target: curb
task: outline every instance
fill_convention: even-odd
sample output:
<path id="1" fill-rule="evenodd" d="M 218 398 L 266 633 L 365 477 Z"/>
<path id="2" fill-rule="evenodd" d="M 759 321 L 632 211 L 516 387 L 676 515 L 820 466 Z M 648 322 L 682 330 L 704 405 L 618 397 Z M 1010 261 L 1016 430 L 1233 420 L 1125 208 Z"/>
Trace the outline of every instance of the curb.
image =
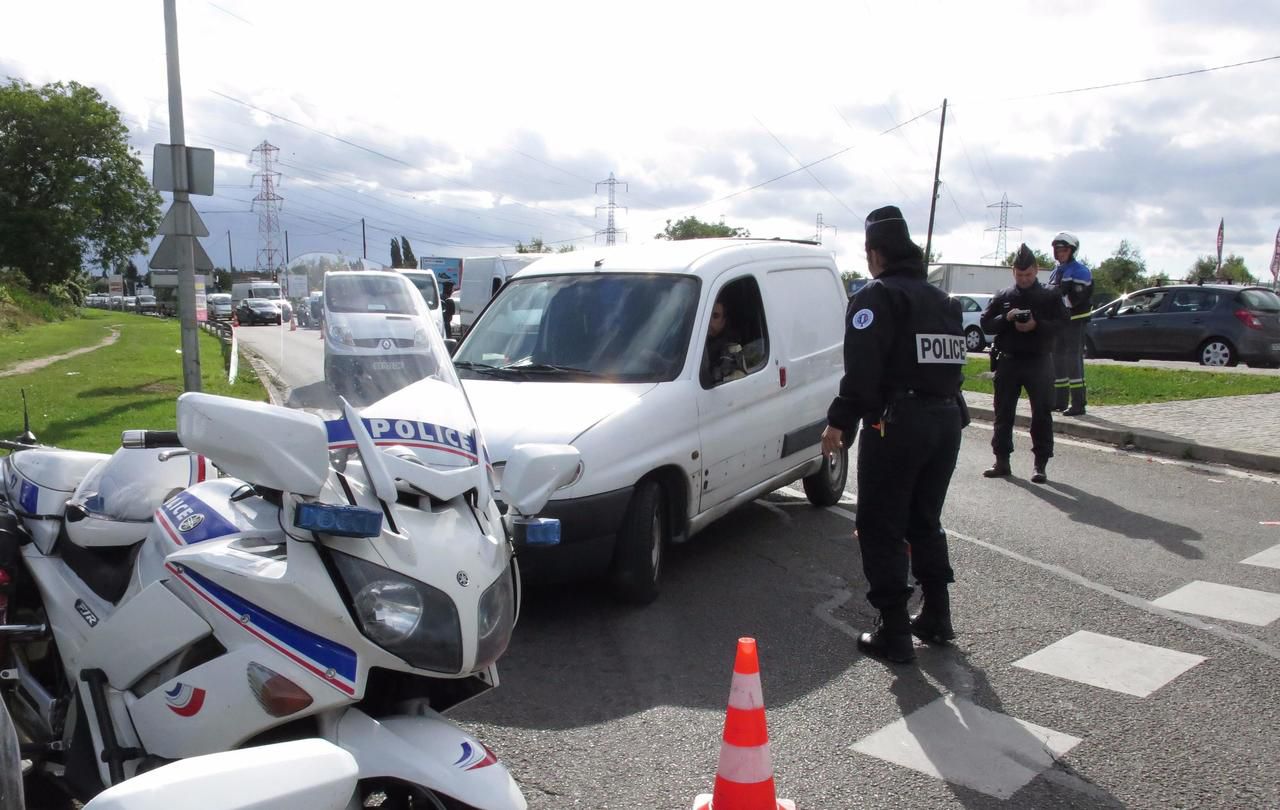
<path id="1" fill-rule="evenodd" d="M 252 349 L 242 343 L 239 348 L 264 386 L 272 405 L 283 406 L 287 401 L 291 390 L 264 359 Z"/>
<path id="2" fill-rule="evenodd" d="M 1133 428 L 1113 428 L 1054 417 L 1053 424 L 1054 433 L 1115 445 L 1124 449 L 1145 451 L 1184 460 L 1223 464 L 1259 471 L 1280 472 L 1280 457 L 1234 449 L 1199 444 L 1190 440 Z M 969 403 L 971 418 L 994 423 L 994 409 Z M 1031 416 L 1019 413 L 1015 418 L 1015 426 L 1029 428 Z"/>

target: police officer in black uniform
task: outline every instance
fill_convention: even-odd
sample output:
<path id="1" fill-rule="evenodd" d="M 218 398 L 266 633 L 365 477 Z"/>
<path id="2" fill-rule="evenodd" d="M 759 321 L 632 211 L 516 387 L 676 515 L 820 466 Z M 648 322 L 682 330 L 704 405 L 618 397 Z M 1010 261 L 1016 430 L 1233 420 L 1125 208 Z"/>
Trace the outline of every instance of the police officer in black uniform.
<path id="1" fill-rule="evenodd" d="M 941 644 L 953 638 L 947 586 L 954 580 L 940 515 L 958 454 L 962 425 L 968 421 L 960 393 L 966 351 L 959 303 L 928 283 L 923 253 L 912 240 L 900 209 L 889 205 L 871 212 L 864 227 L 867 262 L 873 280 L 849 299 L 844 346 L 845 373 L 828 412 L 828 425 L 821 438 L 824 455 L 838 451 L 862 424 L 858 455 L 857 537 L 869 586 L 868 601 L 881 612 L 877 629 L 859 636 L 858 646 L 870 654 L 903 664 L 915 658 L 912 635 Z M 914 620 L 907 611 L 913 589 L 909 582 L 909 568 L 924 592 L 923 608 Z"/>
<path id="2" fill-rule="evenodd" d="M 982 474 L 989 479 L 1011 475 L 1009 458 L 1013 450 L 1012 431 L 1021 389 L 1026 388 L 1032 411 L 1031 432 L 1034 460 L 1033 483 L 1047 482 L 1046 466 L 1053 453 L 1052 411 L 1054 403 L 1054 369 L 1052 354 L 1056 337 L 1067 321 L 1068 313 L 1058 291 L 1044 286 L 1038 281 L 1038 267 L 1034 255 L 1024 242 L 1014 260 L 1014 285 L 995 294 L 981 318 L 981 327 L 986 333 L 996 335 L 993 351 L 998 352 L 995 376 L 995 420 L 992 446 L 995 456 L 995 464 Z"/>

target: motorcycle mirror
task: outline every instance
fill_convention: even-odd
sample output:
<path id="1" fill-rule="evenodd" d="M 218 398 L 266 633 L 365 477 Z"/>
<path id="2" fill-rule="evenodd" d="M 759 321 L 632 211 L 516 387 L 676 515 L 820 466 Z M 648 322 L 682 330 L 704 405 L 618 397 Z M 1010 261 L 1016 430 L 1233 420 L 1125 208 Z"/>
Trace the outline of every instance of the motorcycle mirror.
<path id="1" fill-rule="evenodd" d="M 458 346 L 458 340 L 451 338 L 444 338 L 444 344 L 449 356 L 453 358 Z"/>
<path id="2" fill-rule="evenodd" d="M 514 447 L 503 470 L 502 487 L 504 500 L 522 515 L 535 515 L 543 509 L 554 491 L 570 483 L 578 476 L 581 464 L 579 451 L 569 445 L 539 444 L 521 444 Z"/>
<path id="3" fill-rule="evenodd" d="M 356 788 L 359 768 L 353 756 L 338 746 L 321 739 L 306 739 L 184 759 L 144 773 L 122 782 L 101 793 L 85 806 L 85 810 L 157 810 L 180 807 L 190 810 L 239 810 L 268 807 L 278 810 L 340 810 L 348 806 Z"/>

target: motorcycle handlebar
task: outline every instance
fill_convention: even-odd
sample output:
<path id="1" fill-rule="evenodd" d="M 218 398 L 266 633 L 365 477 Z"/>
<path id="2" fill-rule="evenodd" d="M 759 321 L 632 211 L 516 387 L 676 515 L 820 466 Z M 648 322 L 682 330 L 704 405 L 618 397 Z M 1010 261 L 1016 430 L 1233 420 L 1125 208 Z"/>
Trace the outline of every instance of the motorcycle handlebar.
<path id="1" fill-rule="evenodd" d="M 177 448 L 182 446 L 176 431 L 142 430 L 127 430 L 122 433 L 121 446 L 130 449 L 144 449 Z"/>

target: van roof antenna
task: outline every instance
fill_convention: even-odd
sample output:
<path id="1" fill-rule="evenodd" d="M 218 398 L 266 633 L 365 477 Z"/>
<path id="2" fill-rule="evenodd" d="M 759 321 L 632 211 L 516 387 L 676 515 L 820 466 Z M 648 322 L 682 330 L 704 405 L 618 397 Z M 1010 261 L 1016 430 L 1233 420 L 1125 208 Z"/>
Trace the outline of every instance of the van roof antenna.
<path id="1" fill-rule="evenodd" d="M 17 439 L 20 443 L 31 445 L 35 445 L 39 442 L 30 429 L 26 395 L 25 394 L 25 389 L 20 389 L 20 394 L 23 401 L 23 433 Z"/>

